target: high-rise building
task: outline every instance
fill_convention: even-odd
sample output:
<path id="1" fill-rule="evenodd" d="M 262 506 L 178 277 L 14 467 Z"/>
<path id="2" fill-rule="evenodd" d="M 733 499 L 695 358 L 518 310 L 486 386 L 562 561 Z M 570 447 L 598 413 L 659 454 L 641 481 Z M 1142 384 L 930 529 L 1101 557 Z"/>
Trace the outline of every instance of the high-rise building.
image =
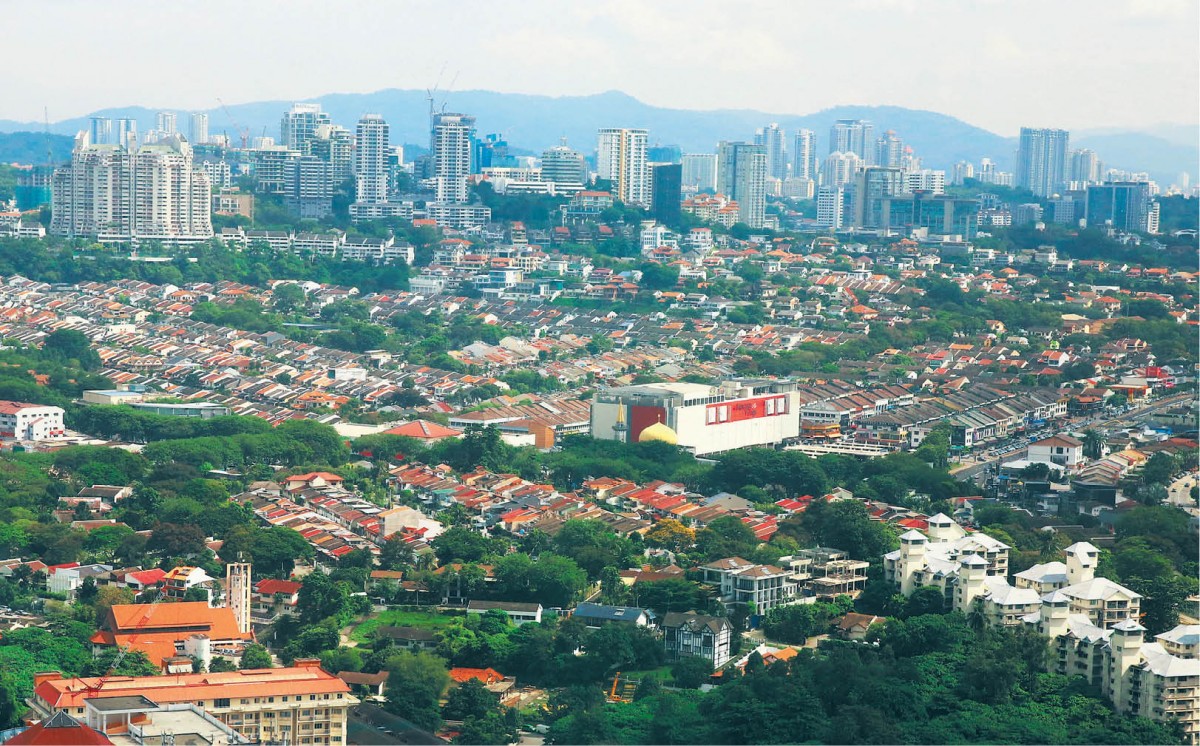
<path id="1" fill-rule="evenodd" d="M 105 117 L 94 116 L 89 118 L 89 136 L 91 143 L 98 145 L 112 144 L 112 119 Z"/>
<path id="2" fill-rule="evenodd" d="M 611 182 L 615 197 L 629 206 L 650 207 L 650 186 L 646 155 L 648 135 L 647 129 L 603 128 L 598 131 L 597 162 L 597 178 Z"/>
<path id="3" fill-rule="evenodd" d="M 24 170 L 18 172 L 14 194 L 18 211 L 27 211 L 51 204 L 52 196 L 52 186 L 54 170 L 51 166 L 36 166 L 30 169 Z"/>
<path id="4" fill-rule="evenodd" d="M 209 118 L 207 113 L 198 112 L 190 115 L 189 126 L 189 141 L 193 146 L 198 145 L 207 144 L 209 140 Z"/>
<path id="5" fill-rule="evenodd" d="M 1071 159 L 1070 178 L 1071 182 L 1083 185 L 1100 183 L 1103 170 L 1103 165 L 1095 152 L 1089 149 L 1072 150 Z"/>
<path id="6" fill-rule="evenodd" d="M 972 163 L 965 161 L 960 161 L 955 164 L 951 183 L 956 186 L 963 185 L 967 179 L 975 179 L 975 170 Z"/>
<path id="7" fill-rule="evenodd" d="M 792 176 L 798 178 L 814 181 L 817 179 L 817 171 L 818 167 L 817 160 L 815 134 L 812 130 L 804 129 L 798 129 L 794 136 L 792 154 Z"/>
<path id="8" fill-rule="evenodd" d="M 1045 197 L 1057 193 L 1065 183 L 1068 161 L 1069 132 L 1061 129 L 1044 129 L 1023 127 L 1020 131 L 1020 140 L 1017 154 L 1016 187 L 1027 189 L 1037 196 Z"/>
<path id="9" fill-rule="evenodd" d="M 159 134 L 159 138 L 163 138 L 169 135 L 176 134 L 178 131 L 177 113 L 168 111 L 161 111 L 156 114 L 156 129 Z"/>
<path id="10" fill-rule="evenodd" d="M 433 174 L 436 181 L 436 201 L 441 203 L 462 204 L 468 201 L 468 177 L 471 172 L 472 146 L 475 130 L 475 117 L 454 113 L 438 113 L 433 116 L 431 136 L 431 153 L 433 157 Z"/>
<path id="11" fill-rule="evenodd" d="M 355 132 L 354 171 L 356 186 L 356 202 L 363 204 L 381 204 L 387 202 L 388 193 L 387 164 L 390 129 L 385 120 L 379 114 L 366 114 L 358 121 Z"/>
<path id="12" fill-rule="evenodd" d="M 905 192 L 905 175 L 901 169 L 876 166 L 870 166 L 857 173 L 854 196 L 854 211 L 853 226 L 858 227 L 875 227 L 886 225 L 886 220 L 881 214 L 884 208 L 885 199 Z"/>
<path id="13" fill-rule="evenodd" d="M 114 143 L 132 150 L 138 146 L 138 133 L 136 120 L 131 118 L 120 118 L 116 120 L 116 135 Z"/>
<path id="14" fill-rule="evenodd" d="M 1149 184 L 1145 182 L 1110 182 L 1102 184 L 1095 184 L 1087 186 L 1086 195 L 1085 217 L 1088 227 L 1110 227 L 1116 230 L 1126 232 L 1150 232 L 1150 218 L 1152 203 Z"/>
<path id="15" fill-rule="evenodd" d="M 866 165 L 871 165 L 871 160 L 874 154 L 874 125 L 867 120 L 841 119 L 835 122 L 830 129 L 829 154 L 837 152 L 856 154 Z"/>
<path id="16" fill-rule="evenodd" d="M 843 187 L 823 186 L 816 191 L 816 220 L 818 225 L 840 230 L 843 226 L 843 219 L 845 204 L 845 191 Z"/>
<path id="17" fill-rule="evenodd" d="M 681 215 L 682 187 L 682 164 L 655 164 L 651 167 L 652 177 L 652 197 L 651 211 L 654 218 L 661 223 L 670 226 L 678 225 Z"/>
<path id="18" fill-rule="evenodd" d="M 282 117 L 280 127 L 280 144 L 288 148 L 299 151 L 303 155 L 309 154 L 308 147 L 309 141 L 314 138 L 317 128 L 322 125 L 331 124 L 331 120 L 328 114 L 322 111 L 319 103 L 294 103 L 291 107 Z"/>
<path id="19" fill-rule="evenodd" d="M 88 133 L 82 132 L 77 137 L 71 165 L 57 170 L 53 178 L 52 196 L 53 212 L 51 233 L 69 238 L 80 237 L 117 242 L 153 239 L 173 243 L 183 243 L 210 239 L 213 234 L 211 223 L 211 184 L 202 169 L 194 166 L 191 146 L 178 135 L 166 137 L 154 144 L 143 145 L 135 151 L 115 144 L 91 145 Z"/>
<path id="20" fill-rule="evenodd" d="M 788 172 L 787 153 L 785 141 L 785 131 L 776 123 L 772 123 L 756 132 L 754 143 L 764 147 L 767 157 L 767 173 L 768 177 L 780 180 L 787 178 Z"/>
<path id="21" fill-rule="evenodd" d="M 854 152 L 833 152 L 826 158 L 821 171 L 821 182 L 822 186 L 843 187 L 852 183 L 855 175 L 865 164 L 863 160 Z"/>
<path id="22" fill-rule="evenodd" d="M 564 185 L 578 185 L 582 187 L 587 181 L 587 170 L 584 155 L 568 146 L 564 142 L 558 146 L 543 151 L 541 158 L 542 180 Z"/>
<path id="23" fill-rule="evenodd" d="M 722 141 L 718 146 L 717 191 L 738 203 L 739 211 L 739 221 L 752 228 L 762 228 L 765 219 L 767 155 L 765 146 L 741 142 Z"/>
<path id="24" fill-rule="evenodd" d="M 941 170 L 921 169 L 922 170 L 904 171 L 904 190 L 908 192 L 925 191 L 935 194 L 943 194 L 945 190 L 945 172 Z"/>
<path id="25" fill-rule="evenodd" d="M 712 153 L 702 153 L 698 154 L 683 154 L 682 159 L 682 182 L 683 186 L 699 191 L 715 191 L 717 178 L 717 155 Z"/>
<path id="26" fill-rule="evenodd" d="M 302 219 L 322 219 L 332 212 L 333 182 L 330 163 L 312 155 L 304 155 L 287 162 L 285 176 L 286 181 L 285 202 L 290 212 Z"/>
<path id="27" fill-rule="evenodd" d="M 871 164 L 889 168 L 900 168 L 905 154 L 905 146 L 900 137 L 892 130 L 888 130 L 874 142 L 874 157 Z"/>
<path id="28" fill-rule="evenodd" d="M 321 159 L 329 164 L 331 177 L 335 185 L 350 177 L 353 173 L 353 134 L 346 128 L 338 125 L 322 124 L 315 129 L 313 138 L 308 141 L 308 153 Z"/>

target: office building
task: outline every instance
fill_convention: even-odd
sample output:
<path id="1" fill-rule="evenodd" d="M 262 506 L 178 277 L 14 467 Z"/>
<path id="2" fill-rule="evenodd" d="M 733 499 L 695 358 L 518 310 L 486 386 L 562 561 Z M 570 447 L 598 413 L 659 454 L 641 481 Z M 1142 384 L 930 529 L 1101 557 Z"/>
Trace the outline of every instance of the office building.
<path id="1" fill-rule="evenodd" d="M 189 124 L 189 141 L 193 146 L 205 144 L 209 143 L 209 117 L 207 113 L 199 112 L 190 115 Z"/>
<path id="2" fill-rule="evenodd" d="M 820 175 L 820 182 L 822 186 L 841 188 L 851 184 L 854 180 L 856 173 L 866 164 L 856 153 L 839 151 L 830 154 L 825 160 Z"/>
<path id="3" fill-rule="evenodd" d="M 1085 220 L 1089 227 L 1107 227 L 1124 232 L 1150 232 L 1150 215 L 1152 207 L 1149 184 L 1145 182 L 1110 182 L 1103 184 L 1091 184 L 1086 189 Z"/>
<path id="4" fill-rule="evenodd" d="M 99 145 L 112 144 L 112 119 L 105 117 L 100 117 L 94 116 L 89 118 L 89 136 L 92 143 Z"/>
<path id="5" fill-rule="evenodd" d="M 1058 129 L 1043 129 L 1022 127 L 1020 133 L 1015 182 L 1017 187 L 1027 189 L 1039 197 L 1046 197 L 1056 193 L 1062 188 L 1066 180 L 1068 161 L 1069 131 Z"/>
<path id="6" fill-rule="evenodd" d="M 836 121 L 830 130 L 830 138 L 827 152 L 831 154 L 839 152 L 844 153 L 855 153 L 865 164 L 870 165 L 874 154 L 874 127 L 872 123 L 866 120 L 842 119 Z"/>
<path id="7" fill-rule="evenodd" d="M 655 164 L 651 167 L 652 179 L 651 213 L 656 220 L 666 225 L 675 226 L 679 224 L 681 213 L 682 191 L 682 164 Z"/>
<path id="8" fill-rule="evenodd" d="M 176 112 L 163 111 L 156 113 L 156 130 L 160 139 L 178 132 L 178 120 Z"/>
<path id="9" fill-rule="evenodd" d="M 657 440 L 673 443 L 698 455 L 721 452 L 750 446 L 778 444 L 799 435 L 798 396 L 794 384 L 772 381 L 729 380 L 717 386 L 689 383 L 660 383 L 613 388 L 594 395 L 591 411 L 591 431 L 594 438 L 630 442 Z"/>
<path id="10" fill-rule="evenodd" d="M 703 153 L 699 154 L 683 154 L 682 159 L 682 185 L 690 191 L 704 191 L 715 192 L 717 180 L 717 155 L 710 153 Z"/>
<path id="11" fill-rule="evenodd" d="M 435 180 L 436 201 L 440 203 L 466 204 L 469 196 L 468 178 L 471 173 L 472 146 L 475 130 L 475 121 L 473 117 L 455 113 L 438 113 L 433 116 L 431 126 L 431 152 L 433 159 L 433 176 Z"/>
<path id="12" fill-rule="evenodd" d="M 280 144 L 285 147 L 299 151 L 303 154 L 307 154 L 308 143 L 315 135 L 318 126 L 331 124 L 331 120 L 328 114 L 322 111 L 319 103 L 294 103 L 288 111 L 284 113 L 280 125 Z"/>
<path id="13" fill-rule="evenodd" d="M 650 188 L 646 154 L 648 133 L 645 129 L 605 128 L 598 131 L 597 160 L 597 178 L 610 182 L 615 197 L 629 206 L 650 207 Z"/>
<path id="14" fill-rule="evenodd" d="M 61 712 L 79 718 L 91 706 L 109 710 L 119 709 L 123 703 L 148 701 L 160 706 L 190 703 L 254 743 L 283 743 L 331 746 L 346 743 L 349 709 L 359 703 L 343 680 L 321 669 L 318 659 L 297 658 L 291 667 L 224 672 L 145 677 L 81 678 L 64 679 L 59 672 L 39 673 L 34 678 L 34 692 L 28 703 L 36 715 L 47 719 Z"/>
<path id="15" fill-rule="evenodd" d="M 1092 184 L 1100 183 L 1104 168 L 1096 153 L 1089 149 L 1072 150 L 1071 157 L 1070 181 L 1079 188 Z"/>
<path id="16" fill-rule="evenodd" d="M 945 190 L 945 172 L 941 170 L 925 169 L 904 171 L 904 190 L 908 192 L 921 191 L 926 191 L 936 194 L 943 194 Z"/>
<path id="17" fill-rule="evenodd" d="M 837 230 L 844 228 L 845 198 L 845 187 L 821 186 L 816 193 L 816 200 L 817 204 L 816 217 L 817 225 Z"/>
<path id="18" fill-rule="evenodd" d="M 77 137 L 71 165 L 57 170 L 53 178 L 52 195 L 53 213 L 51 232 L 58 236 L 90 238 L 101 241 L 134 241 L 152 239 L 170 243 L 183 243 L 206 240 L 212 237 L 211 212 L 211 184 L 201 168 L 194 168 L 191 146 L 181 137 L 173 135 L 153 144 L 145 144 L 133 151 L 118 145 L 92 145 L 85 131 Z"/>
<path id="19" fill-rule="evenodd" d="M 884 227 L 888 222 L 885 213 L 887 199 L 905 192 L 905 173 L 898 168 L 870 166 L 857 173 L 854 194 L 854 211 L 853 226 L 858 227 Z"/>
<path id="20" fill-rule="evenodd" d="M 387 202 L 388 194 L 387 171 L 387 156 L 389 144 L 390 127 L 379 114 L 365 114 L 357 124 L 355 134 L 354 165 L 356 203 L 367 204 L 381 204 Z"/>
<path id="21" fill-rule="evenodd" d="M 816 181 L 818 168 L 815 133 L 807 129 L 796 130 L 793 141 L 791 177 Z"/>
<path id="22" fill-rule="evenodd" d="M 787 178 L 788 172 L 787 154 L 785 140 L 785 131 L 776 123 L 772 123 L 757 131 L 754 140 L 755 144 L 764 147 L 767 158 L 767 176 L 781 181 Z"/>
<path id="23" fill-rule="evenodd" d="M 893 168 L 902 168 L 905 154 L 905 147 L 903 142 L 893 130 L 888 130 L 874 142 L 874 157 L 871 165 Z"/>
<path id="24" fill-rule="evenodd" d="M 754 229 L 763 227 L 765 218 L 767 163 L 766 147 L 742 142 L 732 142 L 722 141 L 718 147 L 717 191 L 738 203 L 739 221 Z"/>
<path id="25" fill-rule="evenodd" d="M 541 158 L 541 176 L 544 181 L 553 182 L 558 185 L 571 186 L 578 185 L 581 190 L 587 180 L 587 170 L 584 155 L 568 146 L 564 142 L 558 146 L 543 151 Z"/>

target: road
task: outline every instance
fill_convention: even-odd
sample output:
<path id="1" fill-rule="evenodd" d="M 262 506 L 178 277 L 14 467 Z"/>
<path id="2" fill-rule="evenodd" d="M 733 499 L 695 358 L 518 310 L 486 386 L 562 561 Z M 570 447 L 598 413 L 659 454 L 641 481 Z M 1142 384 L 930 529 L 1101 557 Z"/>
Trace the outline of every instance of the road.
<path id="1" fill-rule="evenodd" d="M 363 703 L 351 710 L 348 722 L 348 744 L 374 745 L 419 744 L 440 745 L 446 743 L 432 734 L 421 730 L 409 722 L 374 705 Z"/>
<path id="2" fill-rule="evenodd" d="M 1158 411 L 1178 404 L 1194 397 L 1193 393 L 1189 391 L 1171 395 L 1112 417 L 1099 416 L 1070 418 L 1055 426 L 1046 429 L 1055 432 L 1094 429 L 1102 430 L 1115 427 L 1142 422 Z M 1015 444 L 1007 450 L 985 457 L 987 460 L 975 462 L 957 469 L 953 473 L 957 479 L 965 481 L 974 480 L 990 468 L 1002 462 L 1015 460 L 1023 457 L 1028 452 L 1027 443 Z"/>

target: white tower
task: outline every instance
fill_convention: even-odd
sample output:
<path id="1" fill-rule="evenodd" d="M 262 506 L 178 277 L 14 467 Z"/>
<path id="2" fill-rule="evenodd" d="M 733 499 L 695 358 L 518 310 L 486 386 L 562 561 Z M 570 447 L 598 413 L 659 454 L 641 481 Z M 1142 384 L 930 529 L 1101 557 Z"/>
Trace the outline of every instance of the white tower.
<path id="1" fill-rule="evenodd" d="M 984 593 L 984 584 L 987 574 L 988 562 L 974 553 L 963 558 L 960 562 L 959 584 L 955 596 L 955 609 L 965 613 L 969 612 L 973 601 Z"/>
<path id="2" fill-rule="evenodd" d="M 1099 549 L 1087 542 L 1078 542 L 1065 549 L 1068 584 L 1073 585 L 1093 580 L 1098 559 Z"/>
<path id="3" fill-rule="evenodd" d="M 227 606 L 232 610 L 240 632 L 247 634 L 250 630 L 251 598 L 251 563 L 236 562 L 227 564 L 226 590 L 227 598 Z"/>
<path id="4" fill-rule="evenodd" d="M 917 572 L 922 571 L 925 567 L 925 553 L 927 541 L 925 536 L 914 530 L 910 530 L 899 537 L 901 543 L 898 567 L 900 579 L 901 593 L 906 596 L 910 594 L 916 586 L 913 576 Z"/>
<path id="5" fill-rule="evenodd" d="M 931 541 L 936 542 L 946 542 L 958 538 L 959 534 L 954 529 L 956 525 L 951 518 L 941 513 L 938 513 L 928 519 L 928 534 Z"/>
<path id="6" fill-rule="evenodd" d="M 1044 596 L 1040 614 L 1039 631 L 1052 640 L 1067 633 L 1068 627 L 1068 619 L 1070 612 L 1070 598 L 1059 591 L 1054 591 Z"/>
<path id="7" fill-rule="evenodd" d="M 1141 649 L 1144 639 L 1145 628 L 1131 618 L 1114 626 L 1110 642 L 1112 662 L 1111 671 L 1111 699 L 1116 709 L 1120 712 L 1128 710 L 1132 700 L 1136 700 L 1139 695 L 1133 691 L 1129 669 L 1141 662 Z"/>
<path id="8" fill-rule="evenodd" d="M 381 204 L 387 202 L 388 193 L 387 172 L 387 159 L 389 143 L 389 126 L 379 114 L 366 114 L 357 123 L 355 135 L 354 168 L 356 183 L 356 201 L 365 204 Z"/>

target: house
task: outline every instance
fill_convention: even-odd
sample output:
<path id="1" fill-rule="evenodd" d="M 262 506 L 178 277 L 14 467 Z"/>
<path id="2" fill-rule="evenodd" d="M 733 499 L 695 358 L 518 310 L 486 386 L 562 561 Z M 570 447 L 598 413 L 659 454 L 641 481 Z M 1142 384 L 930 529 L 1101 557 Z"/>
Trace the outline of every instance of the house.
<path id="1" fill-rule="evenodd" d="M 4 742 L 6 746 L 10 744 L 25 746 L 69 746 L 110 745 L 114 743 L 107 736 L 76 720 L 64 712 L 59 712 L 51 717 L 21 731 Z"/>
<path id="2" fill-rule="evenodd" d="M 669 659 L 675 660 L 685 656 L 695 656 L 711 661 L 715 669 L 730 661 L 731 654 L 732 626 L 727 618 L 702 615 L 691 612 L 682 613 L 670 612 L 664 616 L 662 624 L 664 645 Z"/>
<path id="3" fill-rule="evenodd" d="M 597 628 L 604 624 L 611 622 L 629 624 L 641 627 L 653 626 L 655 617 L 651 610 L 634 607 L 625 607 L 604 605 L 585 602 L 577 605 L 571 616 L 583 620 L 590 628 Z"/>
<path id="4" fill-rule="evenodd" d="M 113 567 L 109 565 L 94 564 L 81 566 L 76 563 L 71 563 L 64 565 L 50 566 L 47 571 L 46 587 L 50 592 L 64 593 L 73 598 L 76 592 L 87 578 L 91 578 L 95 581 L 98 577 L 112 571 Z"/>
<path id="5" fill-rule="evenodd" d="M 428 420 L 415 420 L 386 430 L 381 434 L 394 435 L 414 438 L 429 446 L 446 438 L 462 438 L 463 432 L 459 430 L 453 429 Z"/>
<path id="6" fill-rule="evenodd" d="M 163 577 L 163 593 L 164 597 L 181 601 L 185 599 L 189 590 L 193 588 L 200 588 L 207 591 L 207 601 L 211 603 L 215 579 L 208 575 L 201 567 L 180 566 L 173 569 Z"/>
<path id="7" fill-rule="evenodd" d="M 739 604 L 753 604 L 756 614 L 765 614 L 773 608 L 791 603 L 796 599 L 797 585 L 789 580 L 789 571 L 772 565 L 758 565 L 738 557 L 728 557 L 700 567 L 704 582 L 712 584 L 719 589 L 721 600 L 728 605 Z"/>
<path id="8" fill-rule="evenodd" d="M 317 488 L 331 486 L 340 486 L 345 480 L 342 476 L 326 472 L 313 472 L 286 477 L 283 481 L 284 486 L 289 491 L 308 488 Z"/>
<path id="9" fill-rule="evenodd" d="M 1029 445 L 1027 460 L 1036 463 L 1052 463 L 1066 468 L 1072 471 L 1077 471 L 1085 460 L 1082 441 L 1067 435 L 1057 435 L 1040 440 Z"/>
<path id="10" fill-rule="evenodd" d="M 460 686 L 470 680 L 476 680 L 480 682 L 491 692 L 498 696 L 502 705 L 511 704 L 516 694 L 516 681 L 515 677 L 505 675 L 491 668 L 475 668 L 455 667 L 450 669 L 448 673 L 453 685 Z"/>
<path id="11" fill-rule="evenodd" d="M 471 600 L 467 606 L 467 614 L 482 614 L 494 608 L 505 612 L 516 626 L 531 622 L 542 622 L 543 608 L 540 603 L 526 603 L 498 601 Z"/>
<path id="12" fill-rule="evenodd" d="M 346 683 L 354 694 L 371 698 L 384 698 L 388 672 L 384 671 L 373 673 L 346 671 L 341 671 L 336 676 Z"/>
<path id="13" fill-rule="evenodd" d="M 259 581 L 253 586 L 252 603 L 252 612 L 256 618 L 275 621 L 281 614 L 295 614 L 298 600 L 298 595 L 303 583 L 292 581 L 267 578 Z"/>
<path id="14" fill-rule="evenodd" d="M 434 650 L 438 644 L 438 637 L 432 629 L 409 627 L 382 626 L 376 629 L 375 635 L 377 639 L 384 638 L 391 640 L 396 647 L 404 648 L 415 651 L 424 650 Z"/>
<path id="15" fill-rule="evenodd" d="M 887 619 L 878 616 L 851 612 L 846 614 L 838 620 L 836 633 L 841 639 L 850 640 L 861 640 L 865 638 L 869 628 L 873 625 L 883 623 Z"/>

